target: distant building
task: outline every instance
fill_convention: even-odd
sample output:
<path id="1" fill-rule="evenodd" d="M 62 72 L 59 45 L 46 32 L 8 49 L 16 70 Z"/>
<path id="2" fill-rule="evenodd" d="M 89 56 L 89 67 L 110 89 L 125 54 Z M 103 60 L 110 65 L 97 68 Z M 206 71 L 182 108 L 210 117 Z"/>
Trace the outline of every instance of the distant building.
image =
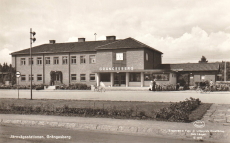
<path id="1" fill-rule="evenodd" d="M 211 79 L 215 81 L 218 70 L 218 65 L 210 64 L 180 64 L 176 65 L 172 64 L 162 64 L 162 52 L 136 40 L 132 38 L 118 39 L 114 36 L 106 36 L 106 40 L 100 41 L 85 41 L 85 38 L 79 38 L 78 42 L 64 43 L 58 43 L 54 40 L 50 40 L 50 43 L 32 47 L 32 65 L 33 71 L 32 80 L 33 84 L 59 85 L 64 84 L 68 85 L 74 83 L 84 83 L 90 85 L 95 84 L 99 85 L 101 81 L 106 86 L 111 86 L 140 87 L 149 86 L 149 81 L 155 78 L 158 84 L 176 84 L 178 73 L 189 73 L 191 84 L 199 79 Z M 30 85 L 30 48 L 11 53 L 12 57 L 12 64 L 16 69 L 16 71 L 20 71 L 21 75 L 19 84 L 24 85 Z"/>

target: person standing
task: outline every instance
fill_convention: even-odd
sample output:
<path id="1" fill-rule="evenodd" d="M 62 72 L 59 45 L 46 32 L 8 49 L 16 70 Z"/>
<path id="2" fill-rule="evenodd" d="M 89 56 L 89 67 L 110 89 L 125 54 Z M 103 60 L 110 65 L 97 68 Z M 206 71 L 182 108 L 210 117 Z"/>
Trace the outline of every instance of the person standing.
<path id="1" fill-rule="evenodd" d="M 152 91 L 156 91 L 156 87 L 155 89 L 156 85 L 156 80 L 154 78 L 154 81 L 152 83 Z"/>
<path id="2" fill-rule="evenodd" d="M 152 91 L 153 81 L 151 79 L 150 83 L 150 87 L 149 90 Z"/>
<path id="3" fill-rule="evenodd" d="M 212 80 L 211 80 L 209 84 L 210 84 L 210 90 L 212 93 L 213 89 L 213 86 L 214 84 Z"/>

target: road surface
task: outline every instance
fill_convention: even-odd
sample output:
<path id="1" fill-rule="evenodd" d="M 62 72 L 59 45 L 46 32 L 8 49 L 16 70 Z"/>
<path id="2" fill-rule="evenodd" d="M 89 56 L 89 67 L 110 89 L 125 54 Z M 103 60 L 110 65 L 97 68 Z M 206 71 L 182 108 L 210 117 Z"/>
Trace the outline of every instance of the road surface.
<path id="1" fill-rule="evenodd" d="M 145 101 L 152 102 L 156 101 L 165 102 L 177 102 L 185 100 L 187 98 L 193 97 L 194 98 L 199 98 L 202 102 L 207 103 L 209 103 L 230 104 L 230 92 L 212 92 L 208 94 L 206 93 L 197 93 L 194 91 L 160 91 L 156 92 L 148 91 L 116 91 L 96 92 L 88 91 L 66 90 L 56 90 L 52 91 L 38 90 L 33 90 L 33 99 L 64 99 L 85 100 L 101 100 L 122 101 Z M 16 90 L 0 90 L 0 98 L 18 98 L 18 91 Z M 20 90 L 19 93 L 19 98 L 25 98 L 30 99 L 30 90 Z"/>

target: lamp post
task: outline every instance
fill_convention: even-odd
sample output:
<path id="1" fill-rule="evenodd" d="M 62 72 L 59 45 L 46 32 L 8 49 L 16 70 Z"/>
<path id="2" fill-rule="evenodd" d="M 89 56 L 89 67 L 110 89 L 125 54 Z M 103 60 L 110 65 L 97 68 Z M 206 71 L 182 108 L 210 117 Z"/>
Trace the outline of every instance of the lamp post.
<path id="1" fill-rule="evenodd" d="M 36 33 L 34 32 L 32 32 L 32 28 L 30 28 L 30 63 L 31 67 L 30 80 L 30 87 L 31 99 L 32 101 L 32 60 L 33 62 L 32 57 L 32 42 L 35 42 L 36 41 L 36 37 L 35 39 L 34 37 Z"/>

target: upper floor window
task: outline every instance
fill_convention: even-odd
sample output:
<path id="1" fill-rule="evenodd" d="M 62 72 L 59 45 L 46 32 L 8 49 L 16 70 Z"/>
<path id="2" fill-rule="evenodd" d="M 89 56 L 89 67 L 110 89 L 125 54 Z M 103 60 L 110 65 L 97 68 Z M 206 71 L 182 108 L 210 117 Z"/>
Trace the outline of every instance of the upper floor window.
<path id="1" fill-rule="evenodd" d="M 25 65 L 26 63 L 26 59 L 25 58 L 21 58 L 21 65 Z"/>
<path id="2" fill-rule="evenodd" d="M 50 57 L 45 57 L 45 64 L 50 64 Z"/>
<path id="3" fill-rule="evenodd" d="M 37 64 L 40 65 L 42 64 L 42 59 L 43 58 L 39 57 L 37 59 Z"/>
<path id="4" fill-rule="evenodd" d="M 68 57 L 67 56 L 63 56 L 62 59 L 62 64 L 68 64 Z"/>
<path id="5" fill-rule="evenodd" d="M 59 57 L 54 57 L 54 64 L 59 64 Z"/>
<path id="6" fill-rule="evenodd" d="M 31 62 L 33 66 L 33 58 L 29 58 L 29 65 L 31 65 Z"/>
<path id="7" fill-rule="evenodd" d="M 116 60 L 123 60 L 123 53 L 116 53 Z"/>
<path id="8" fill-rule="evenodd" d="M 76 56 L 71 56 L 71 64 L 76 64 Z"/>
<path id="9" fill-rule="evenodd" d="M 146 53 L 146 61 L 148 61 L 149 57 L 148 58 L 148 53 Z"/>
<path id="10" fill-rule="evenodd" d="M 86 63 L 86 56 L 80 56 L 80 62 L 81 64 Z"/>
<path id="11" fill-rule="evenodd" d="M 91 55 L 90 54 L 89 59 L 90 64 L 95 63 L 96 63 L 96 56 L 95 55 Z"/>

